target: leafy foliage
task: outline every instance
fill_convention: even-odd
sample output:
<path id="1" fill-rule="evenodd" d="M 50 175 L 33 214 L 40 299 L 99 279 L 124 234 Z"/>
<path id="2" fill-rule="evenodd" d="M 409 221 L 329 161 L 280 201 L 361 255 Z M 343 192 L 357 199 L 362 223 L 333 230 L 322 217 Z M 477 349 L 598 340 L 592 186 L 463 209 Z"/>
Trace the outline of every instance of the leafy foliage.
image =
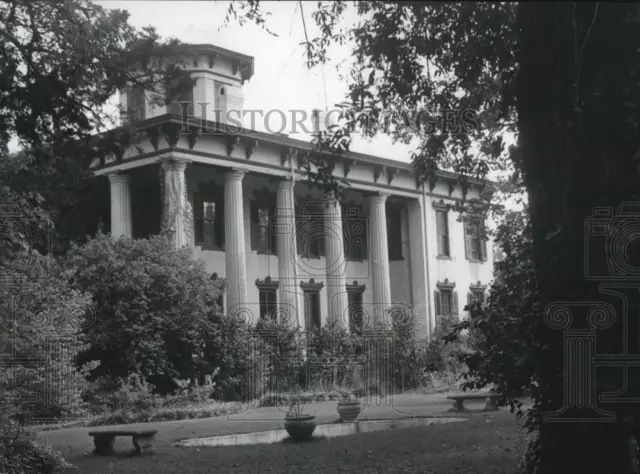
<path id="1" fill-rule="evenodd" d="M 464 330 L 473 340 L 470 353 L 461 354 L 461 359 L 468 367 L 469 371 L 465 376 L 464 388 L 474 390 L 492 386 L 496 393 L 503 395 L 501 403 L 508 403 L 522 415 L 521 403 L 514 399 L 526 391 L 538 396 L 535 379 L 534 361 L 541 344 L 535 340 L 534 329 L 539 317 L 536 295 L 535 276 L 530 224 L 525 214 L 510 211 L 498 228 L 496 243 L 505 257 L 495 264 L 494 278 L 486 304 L 475 303 L 464 308 L 470 312 L 470 318 L 453 327 L 451 333 L 446 335 L 445 340 L 454 341 L 462 336 Z"/>
<path id="2" fill-rule="evenodd" d="M 215 299 L 220 291 L 206 272 L 202 261 L 193 259 L 188 249 L 176 250 L 166 238 L 159 236 L 146 240 L 114 239 L 100 233 L 83 246 L 74 246 L 67 261 L 74 286 L 92 294 L 95 311 L 95 321 L 83 329 L 89 349 L 82 356 L 83 361 L 99 360 L 101 364 L 92 371 L 91 377 L 107 376 L 124 379 L 134 372 L 164 391 L 173 389 L 173 378 L 190 379 L 204 375 L 205 365 L 204 356 L 207 345 L 218 340 L 218 334 L 211 316 L 215 311 Z"/>

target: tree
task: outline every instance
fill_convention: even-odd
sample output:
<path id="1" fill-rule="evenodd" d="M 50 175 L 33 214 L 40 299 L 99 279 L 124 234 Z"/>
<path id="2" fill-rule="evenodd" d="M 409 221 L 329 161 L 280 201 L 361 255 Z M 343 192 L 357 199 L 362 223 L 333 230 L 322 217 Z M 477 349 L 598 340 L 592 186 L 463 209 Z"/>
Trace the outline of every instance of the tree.
<path id="1" fill-rule="evenodd" d="M 623 227 L 608 235 L 609 243 L 585 232 L 585 221 L 597 206 L 616 210 L 622 201 L 637 201 L 638 151 L 638 76 L 637 53 L 640 43 L 637 33 L 639 18 L 637 5 L 594 3 L 516 3 L 352 2 L 361 22 L 346 29 L 340 23 L 348 2 L 320 2 L 313 15 L 320 35 L 305 42 L 309 67 L 326 61 L 329 46 L 348 40 L 354 43 L 349 95 L 341 127 L 318 139 L 334 150 L 347 149 L 349 135 L 354 130 L 378 132 L 379 117 L 403 107 L 415 118 L 420 111 L 438 126 L 391 127 L 388 132 L 398 140 L 419 139 L 413 163 L 422 180 L 429 181 L 438 167 L 452 168 L 458 172 L 483 177 L 489 169 L 504 169 L 508 156 L 514 168 L 513 182 L 526 186 L 531 224 L 533 275 L 530 313 L 536 316 L 528 329 L 535 342 L 523 351 L 531 363 L 535 406 L 529 413 L 529 426 L 538 435 L 529 453 L 528 472 L 636 472 L 628 447 L 632 428 L 621 420 L 634 419 L 637 433 L 639 416 L 634 404 L 610 404 L 606 407 L 617 414 L 617 422 L 603 423 L 588 418 L 595 411 L 570 409 L 568 413 L 580 419 L 571 423 L 543 422 L 543 415 L 564 407 L 564 332 L 551 330 L 543 316 L 551 304 L 560 302 L 571 309 L 571 302 L 600 302 L 609 297 L 600 292 L 598 277 L 616 277 L 629 280 L 631 263 L 638 250 L 638 243 L 618 242 L 627 249 L 627 255 L 613 255 L 621 249 L 610 242 Z M 624 296 L 612 297 L 620 317 L 574 311 L 574 327 L 588 327 L 586 323 L 613 330 L 598 332 L 598 350 L 609 354 L 624 354 L 622 339 L 629 338 L 629 347 L 638 350 L 637 321 L 631 320 L 627 328 L 621 320 L 638 309 L 637 292 L 621 287 L 617 291 Z M 469 113 L 478 125 L 459 133 L 445 133 L 440 115 L 433 116 L 430 107 Z M 615 392 L 622 382 L 618 372 L 597 371 L 597 389 Z M 506 152 L 502 135 L 504 130 L 518 131 L 519 147 Z M 255 22 L 264 23 L 258 1 L 248 1 L 244 9 Z M 612 224 L 633 222 L 628 214 L 613 216 Z M 479 144 L 479 156 L 471 153 L 473 143 Z M 621 258 L 628 266 L 615 269 Z M 628 307 L 624 315 L 623 297 Z"/>
<path id="2" fill-rule="evenodd" d="M 131 127 L 122 127 L 102 134 L 111 120 L 104 107 L 109 98 L 128 83 L 141 86 L 153 93 L 162 94 L 170 72 L 147 60 L 153 52 L 163 56 L 174 50 L 176 41 L 160 43 L 153 29 L 138 31 L 128 24 L 128 13 L 115 10 L 108 11 L 85 0 L 31 2 L 23 0 L 0 1 L 0 228 L 0 282 L 3 305 L 10 304 L 20 287 L 26 294 L 20 295 L 36 305 L 55 305 L 64 313 L 82 305 L 85 296 L 71 291 L 53 270 L 52 254 L 62 254 L 69 242 L 95 229 L 96 223 L 90 213 L 91 199 L 79 199 L 91 176 L 86 167 L 91 161 L 136 143 L 137 131 Z M 56 472 L 64 467 L 55 457 L 35 447 L 19 428 L 15 429 L 3 419 L 0 423 L 1 437 L 9 441 L 0 448 L 0 471 L 15 474 L 26 472 Z M 1 352 L 18 350 L 33 357 L 42 357 L 43 339 L 36 330 L 13 317 L 19 315 L 11 310 L 2 314 L 14 324 L 10 334 L 4 324 L 0 332 Z M 42 360 L 36 360 L 30 365 L 16 361 L 9 367 L 0 367 L 3 396 L 11 389 L 17 374 L 30 386 L 50 384 L 34 366 Z M 63 354 L 51 354 L 54 370 L 63 369 L 66 379 L 79 386 L 78 374 Z M 16 139 L 21 149 L 19 153 L 9 154 L 10 139 Z M 12 417 L 3 397 L 1 416 Z M 66 354 L 72 357 L 79 346 L 73 344 Z M 56 313 L 55 322 L 70 315 Z M 24 406 L 16 408 L 19 416 Z M 58 416 L 59 410 L 48 414 Z"/>
<path id="3" fill-rule="evenodd" d="M 23 219 L 42 219 L 45 212 L 50 226 L 56 221 L 59 244 L 50 249 L 59 254 L 68 248 L 68 242 L 96 230 L 93 202 L 87 199 L 88 183 L 92 176 L 88 169 L 90 161 L 135 145 L 138 135 L 134 126 L 125 126 L 110 130 L 117 119 L 106 112 L 105 104 L 113 95 L 127 86 L 145 88 L 154 100 L 161 101 L 166 97 L 168 82 L 185 75 L 175 65 L 181 61 L 171 56 L 178 46 L 177 40 L 160 42 L 154 28 L 137 30 L 128 24 L 128 13 L 120 10 L 107 10 L 86 0 L 29 2 L 24 0 L 0 1 L 0 60 L 3 66 L 0 76 L 0 156 L 2 160 L 0 198 L 5 206 L 11 205 Z M 15 243 L 11 239 L 25 240 L 26 236 L 11 234 L 0 239 L 0 251 L 15 250 Z M 22 151 L 18 156 L 8 156 L 8 143 L 11 138 L 17 139 Z"/>

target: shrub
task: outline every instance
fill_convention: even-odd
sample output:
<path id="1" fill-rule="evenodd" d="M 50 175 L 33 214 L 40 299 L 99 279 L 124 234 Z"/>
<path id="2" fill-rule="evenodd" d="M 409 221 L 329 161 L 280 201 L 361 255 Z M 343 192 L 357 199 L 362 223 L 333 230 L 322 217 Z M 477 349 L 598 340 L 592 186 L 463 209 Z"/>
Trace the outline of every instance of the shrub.
<path id="1" fill-rule="evenodd" d="M 125 379 L 131 374 L 137 374 L 154 385 L 156 391 L 167 393 L 175 389 L 174 379 L 197 379 L 209 370 L 203 356 L 208 345 L 220 343 L 211 317 L 215 312 L 215 300 L 220 290 L 206 272 L 203 261 L 194 259 L 189 248 L 178 250 L 163 236 L 135 240 L 124 238 L 116 240 L 100 233 L 82 246 L 73 246 L 68 255 L 67 263 L 74 288 L 92 293 L 95 312 L 95 322 L 83 329 L 89 348 L 82 354 L 81 361 L 100 361 L 99 365 L 90 374 L 92 379 L 105 376 L 115 379 Z"/>
<path id="2" fill-rule="evenodd" d="M 54 474 L 61 473 L 73 466 L 66 462 L 61 454 L 48 447 L 36 443 L 32 434 L 19 426 L 16 422 L 3 415 L 0 415 L 0 457 L 0 471 L 4 474 Z"/>
<path id="3" fill-rule="evenodd" d="M 319 385 L 327 392 L 335 391 L 342 387 L 353 387 L 358 383 L 356 370 L 364 364 L 362 337 L 349 333 L 348 329 L 343 328 L 333 321 L 329 320 L 322 328 L 313 330 L 308 332 L 307 369 L 307 387 Z"/>
<path id="4" fill-rule="evenodd" d="M 212 391 L 214 398 L 225 401 L 233 401 L 242 400 L 247 401 L 255 399 L 267 391 L 270 371 L 271 349 L 267 342 L 261 338 L 249 327 L 248 323 L 233 316 L 218 315 L 214 319 L 218 337 L 206 342 L 203 369 L 206 373 L 213 373 L 218 377 Z"/>

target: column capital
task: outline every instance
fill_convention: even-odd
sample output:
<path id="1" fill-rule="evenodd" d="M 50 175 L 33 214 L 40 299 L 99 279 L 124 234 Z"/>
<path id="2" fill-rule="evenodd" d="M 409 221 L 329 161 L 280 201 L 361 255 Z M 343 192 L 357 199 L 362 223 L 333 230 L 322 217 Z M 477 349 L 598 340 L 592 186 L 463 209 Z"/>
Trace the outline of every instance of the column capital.
<path id="1" fill-rule="evenodd" d="M 279 180 L 278 181 L 278 187 L 281 189 L 290 189 L 294 187 L 295 183 L 294 181 L 289 178 L 283 178 Z"/>
<path id="2" fill-rule="evenodd" d="M 385 203 L 387 199 L 390 195 L 389 193 L 379 192 L 375 194 L 372 194 L 369 198 L 370 202 L 375 203 Z"/>
<path id="3" fill-rule="evenodd" d="M 190 160 L 170 157 L 166 157 L 168 158 L 163 158 L 159 160 L 162 167 L 165 171 L 170 170 L 184 171 L 188 163 L 190 163 Z"/>
<path id="4" fill-rule="evenodd" d="M 246 171 L 236 168 L 232 168 L 231 170 L 225 173 L 225 176 L 227 180 L 234 180 L 241 181 L 244 177 L 246 175 Z"/>
<path id="5" fill-rule="evenodd" d="M 108 174 L 108 178 L 111 183 L 130 183 L 131 181 L 131 175 L 125 174 L 118 171 L 119 172 L 115 172 Z"/>

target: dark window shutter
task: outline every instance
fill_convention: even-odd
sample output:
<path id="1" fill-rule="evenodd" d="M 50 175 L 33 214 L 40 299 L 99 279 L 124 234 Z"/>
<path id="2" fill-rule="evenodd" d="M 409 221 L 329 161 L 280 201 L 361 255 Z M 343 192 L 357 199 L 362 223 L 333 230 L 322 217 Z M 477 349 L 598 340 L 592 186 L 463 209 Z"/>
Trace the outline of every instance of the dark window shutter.
<path id="1" fill-rule="evenodd" d="M 441 296 L 439 291 L 438 290 L 434 290 L 434 302 L 435 312 L 437 316 L 441 316 L 442 314 L 441 301 Z"/>
<path id="2" fill-rule="evenodd" d="M 267 304 L 266 295 L 265 291 L 261 290 L 259 290 L 259 297 L 260 315 L 260 319 L 264 319 L 265 316 L 267 311 Z"/>
<path id="3" fill-rule="evenodd" d="M 135 120 L 135 111 L 134 111 L 136 103 L 135 102 L 135 92 L 134 88 L 130 86 L 126 88 L 126 98 L 127 104 L 125 112 L 127 122 L 131 122 L 131 121 Z"/>
<path id="4" fill-rule="evenodd" d="M 484 260 L 488 259 L 487 246 L 486 229 L 484 225 L 482 225 L 481 228 L 482 232 L 481 233 L 481 244 L 482 254 L 481 258 Z"/>
<path id="5" fill-rule="evenodd" d="M 255 199 L 250 200 L 250 218 L 251 240 L 251 249 L 257 251 L 259 248 L 260 237 L 259 214 L 259 210 L 258 205 Z"/>
<path id="6" fill-rule="evenodd" d="M 306 326 L 307 330 L 310 330 L 312 322 L 310 306 L 310 294 L 307 292 L 305 292 L 303 297 L 304 305 L 304 311 Z"/>
<path id="7" fill-rule="evenodd" d="M 474 296 L 473 292 L 468 292 L 467 295 L 467 305 L 472 305 L 474 302 Z"/>
<path id="8" fill-rule="evenodd" d="M 193 193 L 193 213 L 194 235 L 194 239 L 196 244 L 200 243 L 204 241 L 204 228 L 202 218 L 203 220 L 203 212 L 202 199 L 199 193 Z"/>
<path id="9" fill-rule="evenodd" d="M 458 301 L 458 294 L 456 291 L 452 291 L 452 302 L 451 309 L 452 315 L 456 317 L 457 318 L 459 318 Z"/>
<path id="10" fill-rule="evenodd" d="M 220 249 L 224 249 L 225 245 L 225 227 L 224 204 L 223 199 L 220 198 L 215 200 L 216 205 L 215 214 L 215 241 L 217 245 Z"/>
<path id="11" fill-rule="evenodd" d="M 465 221 L 464 224 L 465 249 L 465 258 L 469 259 L 470 258 L 472 253 L 471 250 L 471 229 L 469 224 L 468 221 Z"/>
<path id="12" fill-rule="evenodd" d="M 312 305 L 313 325 L 317 328 L 321 328 L 320 313 L 320 301 L 319 292 L 313 292 L 312 295 Z"/>
<path id="13" fill-rule="evenodd" d="M 271 206 L 269 218 L 269 231 L 268 233 L 270 241 L 270 247 L 272 255 L 277 255 L 277 246 L 276 223 L 276 210 L 277 210 L 275 198 Z M 284 236 L 281 238 L 285 238 Z"/>

